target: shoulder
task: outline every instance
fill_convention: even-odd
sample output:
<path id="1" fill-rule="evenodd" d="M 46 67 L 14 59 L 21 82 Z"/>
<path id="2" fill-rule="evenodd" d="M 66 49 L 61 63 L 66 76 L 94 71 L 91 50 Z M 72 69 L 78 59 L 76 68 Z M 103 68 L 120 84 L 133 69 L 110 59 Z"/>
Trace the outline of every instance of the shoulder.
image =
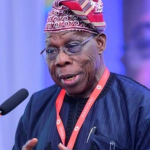
<path id="1" fill-rule="evenodd" d="M 51 102 L 55 102 L 56 99 L 61 89 L 60 87 L 55 84 L 49 87 L 34 93 L 31 97 L 29 102 L 28 105 L 30 107 L 34 107 L 34 109 L 37 105 L 37 107 L 41 107 L 45 106 L 49 103 Z"/>
<path id="2" fill-rule="evenodd" d="M 132 79 L 125 76 L 119 74 L 113 73 L 114 77 L 114 81 L 116 84 L 119 89 L 120 87 L 120 90 L 122 90 L 126 93 L 131 94 L 133 93 L 139 95 L 144 95 L 150 98 L 150 90 L 146 87 L 137 82 Z"/>
<path id="3" fill-rule="evenodd" d="M 61 89 L 60 87 L 56 85 L 53 85 L 49 87 L 39 91 L 33 94 L 30 99 L 26 107 L 24 114 L 24 118 L 32 118 L 34 121 L 34 118 L 38 119 L 40 115 L 41 117 L 41 112 L 42 112 L 48 109 L 51 110 L 52 107 L 55 106 L 55 101 Z"/>
<path id="4" fill-rule="evenodd" d="M 148 119 L 150 119 L 150 90 L 144 86 L 137 82 L 129 78 L 122 75 L 114 74 L 113 91 L 115 91 L 118 93 L 120 101 L 123 105 L 124 108 L 126 105 L 127 111 L 128 109 L 129 114 L 132 119 L 137 117 L 137 115 L 140 119 L 138 120 L 138 124 L 142 123 L 143 122 Z"/>
<path id="5" fill-rule="evenodd" d="M 37 97 L 42 96 L 42 97 L 45 96 L 43 97 L 54 95 L 52 94 L 56 94 L 59 93 L 61 89 L 60 88 L 60 87 L 55 84 L 51 86 L 42 90 L 38 91 L 33 94 L 33 97 Z"/>

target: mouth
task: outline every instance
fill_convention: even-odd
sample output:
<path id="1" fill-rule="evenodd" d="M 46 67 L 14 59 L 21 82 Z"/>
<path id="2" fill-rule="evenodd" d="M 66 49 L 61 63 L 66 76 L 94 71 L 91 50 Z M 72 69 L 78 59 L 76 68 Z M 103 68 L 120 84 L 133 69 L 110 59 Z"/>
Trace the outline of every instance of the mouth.
<path id="1" fill-rule="evenodd" d="M 67 75 L 65 76 L 61 76 L 61 82 L 66 86 L 67 85 L 71 85 L 69 86 L 73 85 L 72 86 L 76 84 L 77 84 L 77 83 L 79 80 L 79 75 Z"/>
<path id="2" fill-rule="evenodd" d="M 69 76 L 64 78 L 63 80 L 71 81 L 72 80 L 77 76 L 75 75 L 73 76 Z"/>

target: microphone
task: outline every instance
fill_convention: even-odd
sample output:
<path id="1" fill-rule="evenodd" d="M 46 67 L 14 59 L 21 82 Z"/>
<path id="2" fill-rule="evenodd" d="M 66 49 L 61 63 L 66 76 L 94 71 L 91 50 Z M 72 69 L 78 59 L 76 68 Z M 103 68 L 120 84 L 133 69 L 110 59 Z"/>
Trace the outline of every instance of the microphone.
<path id="1" fill-rule="evenodd" d="M 24 89 L 21 89 L 18 91 L 13 95 L 5 101 L 0 105 L 0 115 L 5 115 L 11 111 L 16 107 L 23 101 L 27 98 L 29 93 L 28 92 L 27 90 L 23 88 Z"/>

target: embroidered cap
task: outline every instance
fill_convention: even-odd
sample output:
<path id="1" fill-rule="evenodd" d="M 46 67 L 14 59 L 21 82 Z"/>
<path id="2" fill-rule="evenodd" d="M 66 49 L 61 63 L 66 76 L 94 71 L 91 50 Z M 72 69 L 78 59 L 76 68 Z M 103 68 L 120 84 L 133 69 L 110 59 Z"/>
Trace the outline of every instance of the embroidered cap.
<path id="1" fill-rule="evenodd" d="M 62 0 L 57 0 L 53 2 L 52 9 L 48 14 L 48 16 L 46 24 L 44 31 L 47 32 L 55 31 L 55 32 L 67 30 L 73 30 L 90 32 L 95 33 L 99 33 L 105 30 L 106 24 L 103 18 L 103 4 L 101 0 L 78 0 L 80 1 L 74 0 L 70 0 L 66 1 Z"/>

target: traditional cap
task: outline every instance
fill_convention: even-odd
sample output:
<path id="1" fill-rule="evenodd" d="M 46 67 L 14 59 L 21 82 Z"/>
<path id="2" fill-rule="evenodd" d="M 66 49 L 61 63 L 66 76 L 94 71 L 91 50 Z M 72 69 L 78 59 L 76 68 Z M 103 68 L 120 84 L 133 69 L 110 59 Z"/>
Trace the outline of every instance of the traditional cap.
<path id="1" fill-rule="evenodd" d="M 46 24 L 44 31 L 47 32 L 54 31 L 59 32 L 57 31 L 72 30 L 83 31 L 95 33 L 99 33 L 105 30 L 106 24 L 103 18 L 103 13 L 102 15 L 103 9 L 103 4 L 101 0 L 57 0 L 53 2 L 52 9 L 48 14 L 48 16 Z"/>

